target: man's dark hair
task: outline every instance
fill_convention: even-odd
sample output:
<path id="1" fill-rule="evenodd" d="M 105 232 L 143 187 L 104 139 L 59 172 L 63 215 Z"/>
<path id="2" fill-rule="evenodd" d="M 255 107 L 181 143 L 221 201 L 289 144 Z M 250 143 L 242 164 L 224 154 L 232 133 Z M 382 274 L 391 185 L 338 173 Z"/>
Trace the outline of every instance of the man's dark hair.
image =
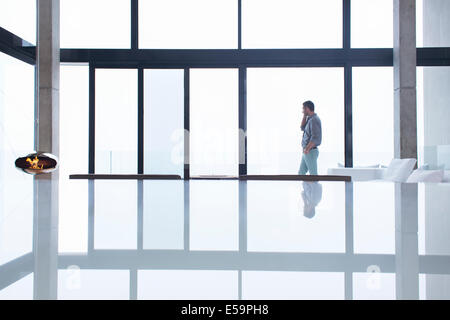
<path id="1" fill-rule="evenodd" d="M 313 112 L 314 112 L 314 104 L 313 102 L 308 100 L 309 101 L 305 101 L 303 104 L 303 106 L 307 107 L 309 109 Z"/>

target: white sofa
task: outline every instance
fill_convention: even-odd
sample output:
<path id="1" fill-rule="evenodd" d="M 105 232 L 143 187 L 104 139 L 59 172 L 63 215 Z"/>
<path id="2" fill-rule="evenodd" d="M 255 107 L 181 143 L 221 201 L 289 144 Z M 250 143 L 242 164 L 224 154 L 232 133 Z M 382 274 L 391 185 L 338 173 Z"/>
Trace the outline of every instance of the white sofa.
<path id="1" fill-rule="evenodd" d="M 328 168 L 328 175 L 349 176 L 351 177 L 352 181 L 363 181 L 378 180 L 382 180 L 386 171 L 386 168 L 349 168 L 338 167 L 334 168 Z M 444 177 L 442 182 L 446 183 L 450 183 L 450 170 L 446 170 L 444 173 Z"/>
<path id="2" fill-rule="evenodd" d="M 384 174 L 386 170 L 385 168 L 350 168 L 339 167 L 335 168 L 328 168 L 328 175 L 346 176 L 350 176 L 353 181 L 363 181 L 378 180 L 383 179 Z"/>

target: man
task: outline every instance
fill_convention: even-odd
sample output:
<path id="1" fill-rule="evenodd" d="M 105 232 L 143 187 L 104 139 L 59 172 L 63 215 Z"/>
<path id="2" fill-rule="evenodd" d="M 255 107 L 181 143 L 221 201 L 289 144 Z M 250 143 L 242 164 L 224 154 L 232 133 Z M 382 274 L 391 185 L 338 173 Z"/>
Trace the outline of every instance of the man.
<path id="1" fill-rule="evenodd" d="M 315 181 L 316 182 L 311 182 L 303 181 L 303 190 L 301 194 L 303 201 L 304 206 L 303 213 L 306 218 L 313 218 L 315 215 L 315 208 L 320 202 L 322 198 L 322 186 L 319 182 Z"/>
<path id="2" fill-rule="evenodd" d="M 301 163 L 298 173 L 300 175 L 305 175 L 308 171 L 312 175 L 317 175 L 317 161 L 319 154 L 318 147 L 321 143 L 322 137 L 322 133 L 321 120 L 314 111 L 315 107 L 313 102 L 309 101 L 303 102 L 303 117 L 301 125 L 301 130 L 303 131 L 302 144 L 303 151 Z"/>

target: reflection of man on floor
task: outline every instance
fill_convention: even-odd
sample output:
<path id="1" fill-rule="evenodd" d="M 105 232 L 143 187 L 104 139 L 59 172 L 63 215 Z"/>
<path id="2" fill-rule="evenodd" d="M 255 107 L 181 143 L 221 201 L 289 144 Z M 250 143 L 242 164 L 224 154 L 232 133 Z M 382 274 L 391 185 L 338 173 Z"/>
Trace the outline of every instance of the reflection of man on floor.
<path id="1" fill-rule="evenodd" d="M 301 163 L 298 173 L 300 175 L 305 175 L 308 171 L 312 175 L 317 175 L 317 161 L 319 154 L 318 147 L 321 143 L 322 137 L 322 133 L 321 120 L 314 111 L 314 103 L 310 101 L 303 102 L 303 117 L 301 125 L 301 130 L 303 131 L 302 144 L 303 151 Z"/>
<path id="2" fill-rule="evenodd" d="M 304 180 L 303 185 L 302 199 L 303 197 L 304 208 L 303 212 L 305 217 L 309 218 L 313 218 L 315 215 L 315 207 L 318 205 L 322 198 L 322 185 L 317 182 L 305 182 Z"/>

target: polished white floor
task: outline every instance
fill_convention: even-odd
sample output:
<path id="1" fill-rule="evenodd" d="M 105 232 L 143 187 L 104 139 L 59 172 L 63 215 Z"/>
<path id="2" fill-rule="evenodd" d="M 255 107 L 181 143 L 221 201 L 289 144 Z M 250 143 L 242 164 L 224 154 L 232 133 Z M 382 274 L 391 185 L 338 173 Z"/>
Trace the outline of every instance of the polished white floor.
<path id="1" fill-rule="evenodd" d="M 95 180 L 69 180 L 61 182 L 58 242 L 58 270 L 52 275 L 57 281 L 57 299 L 446 299 L 450 298 L 450 184 L 417 184 L 403 185 L 386 182 L 328 182 L 312 183 L 295 181 L 181 180 Z M 28 192 L 11 199 L 0 214 L 0 299 L 37 299 L 35 283 L 45 284 L 47 279 L 37 279 L 34 273 L 33 236 L 33 194 Z"/>

